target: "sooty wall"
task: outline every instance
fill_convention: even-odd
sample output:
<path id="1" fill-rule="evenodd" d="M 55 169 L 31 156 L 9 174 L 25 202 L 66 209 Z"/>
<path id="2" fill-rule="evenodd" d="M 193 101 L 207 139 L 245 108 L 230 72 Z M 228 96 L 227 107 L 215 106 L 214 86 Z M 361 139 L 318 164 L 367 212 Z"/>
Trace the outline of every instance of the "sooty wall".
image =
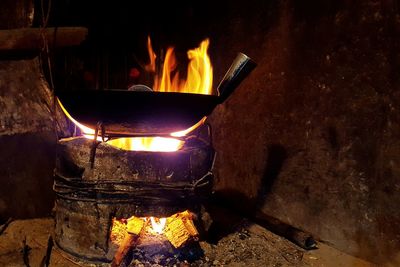
<path id="1" fill-rule="evenodd" d="M 400 201 L 400 102 L 399 81 L 400 59 L 399 39 L 400 23 L 398 1 L 247 1 L 234 4 L 215 28 L 213 43 L 218 54 L 214 62 L 221 70 L 227 67 L 237 51 L 248 53 L 259 65 L 226 103 L 215 110 L 211 117 L 215 145 L 218 155 L 216 165 L 216 191 L 244 210 L 258 209 L 283 221 L 312 233 L 317 237 L 346 252 L 377 262 L 398 264 L 400 260 L 400 212 L 398 208 Z"/>

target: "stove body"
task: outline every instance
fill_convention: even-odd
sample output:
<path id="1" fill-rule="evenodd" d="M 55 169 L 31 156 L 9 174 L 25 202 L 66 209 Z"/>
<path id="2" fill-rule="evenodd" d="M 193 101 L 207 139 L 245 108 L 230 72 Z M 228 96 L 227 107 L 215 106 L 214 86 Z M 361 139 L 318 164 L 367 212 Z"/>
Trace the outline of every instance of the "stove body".
<path id="1" fill-rule="evenodd" d="M 115 262 L 117 255 L 120 259 L 126 254 L 124 248 L 126 244 L 120 243 L 117 254 L 110 238 L 115 218 L 123 226 L 133 216 L 148 223 L 147 216 L 151 220 L 157 218 L 164 219 L 177 229 L 186 229 L 193 238 L 198 234 L 192 221 L 202 216 L 190 215 L 188 219 L 177 219 L 182 214 L 195 214 L 200 212 L 202 202 L 211 193 L 213 177 L 212 170 L 215 154 L 212 144 L 211 127 L 203 122 L 216 106 L 226 100 L 245 77 L 257 66 L 248 56 L 239 53 L 217 88 L 218 96 L 183 93 L 170 93 L 111 90 L 86 92 L 87 99 L 82 102 L 77 101 L 77 94 L 58 94 L 59 102 L 65 114 L 71 119 L 68 109 L 81 121 L 85 121 L 95 130 L 90 140 L 83 137 L 60 140 L 58 148 L 54 187 L 56 195 L 56 223 L 55 242 L 63 249 L 73 255 L 90 260 Z M 107 144 L 106 139 L 121 137 L 171 137 L 171 129 L 181 129 L 191 127 L 178 134 L 185 145 L 174 152 L 151 152 L 122 150 Z M 186 240 L 173 240 L 173 236 L 182 235 L 179 231 L 173 234 L 169 233 L 171 244 L 184 244 Z M 138 233 L 141 228 L 134 227 L 134 233 Z M 66 111 L 61 102 L 68 103 Z M 134 238 L 128 234 L 128 243 Z"/>
<path id="2" fill-rule="evenodd" d="M 56 195 L 56 217 L 55 240 L 58 246 L 70 254 L 85 260 L 107 262 L 111 261 L 115 253 L 115 247 L 111 245 L 110 234 L 114 219 L 128 218 L 132 216 L 143 217 L 152 216 L 160 218 L 167 217 L 182 211 L 188 210 L 194 214 L 199 214 L 202 203 L 211 192 L 213 178 L 212 169 L 215 153 L 209 141 L 204 139 L 200 136 L 192 136 L 185 138 L 185 144 L 179 151 L 170 152 L 125 151 L 109 145 L 105 142 L 98 142 L 82 137 L 69 138 L 60 140 L 58 144 L 54 188 Z"/>

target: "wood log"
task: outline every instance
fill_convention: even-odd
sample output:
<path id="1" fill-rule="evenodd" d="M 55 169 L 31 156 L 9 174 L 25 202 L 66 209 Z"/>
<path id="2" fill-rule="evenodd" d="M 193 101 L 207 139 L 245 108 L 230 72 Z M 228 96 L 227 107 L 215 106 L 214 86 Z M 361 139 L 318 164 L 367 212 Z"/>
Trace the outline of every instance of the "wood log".
<path id="1" fill-rule="evenodd" d="M 0 52 L 13 51 L 36 51 L 42 49 L 44 45 L 43 35 L 48 42 L 49 47 L 62 47 L 79 45 L 83 41 L 84 41 L 88 32 L 88 29 L 84 27 L 62 27 L 58 28 L 47 28 L 43 29 L 37 28 L 25 28 L 5 30 L 0 30 Z"/>
<path id="2" fill-rule="evenodd" d="M 116 267 L 121 266 L 121 265 L 125 259 L 131 249 L 134 248 L 135 244 L 138 239 L 139 236 L 138 235 L 130 234 L 128 233 L 120 246 L 117 251 L 115 255 L 111 264 L 112 267 Z"/>
<path id="3" fill-rule="evenodd" d="M 128 218 L 127 227 L 127 231 L 129 234 L 138 235 L 139 235 L 143 228 L 145 224 L 144 220 L 143 219 L 138 217 L 132 216 L 129 220 Z"/>
<path id="4" fill-rule="evenodd" d="M 265 228 L 269 231 L 285 238 L 304 249 L 309 250 L 317 248 L 317 242 L 311 234 L 287 224 L 258 210 L 251 208 L 248 210 L 239 209 L 233 206 L 222 197 L 215 194 L 213 199 L 212 199 L 207 207 L 207 211 L 209 211 L 213 220 L 214 225 L 209 234 L 213 241 L 220 238 L 227 233 L 235 229 L 228 227 L 237 225 L 243 218 L 246 218 Z"/>
<path id="5" fill-rule="evenodd" d="M 167 218 L 167 223 L 165 228 L 164 233 L 169 242 L 176 248 L 180 247 L 187 241 L 192 237 L 197 238 L 198 233 L 188 212 L 186 211 Z"/>
<path id="6" fill-rule="evenodd" d="M 292 226 L 285 223 L 260 211 L 256 211 L 254 215 L 251 217 L 253 221 L 264 227 L 270 231 L 285 238 L 299 246 L 304 249 L 309 250 L 317 248 L 317 243 L 311 234 Z"/>

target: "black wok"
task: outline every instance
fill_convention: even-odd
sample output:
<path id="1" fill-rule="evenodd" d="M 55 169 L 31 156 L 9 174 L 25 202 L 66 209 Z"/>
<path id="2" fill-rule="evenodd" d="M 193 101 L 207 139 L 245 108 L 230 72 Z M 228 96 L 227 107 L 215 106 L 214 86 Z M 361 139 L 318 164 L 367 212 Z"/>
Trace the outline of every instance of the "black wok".
<path id="1" fill-rule="evenodd" d="M 91 128 L 95 129 L 98 122 L 101 122 L 105 129 L 106 135 L 141 134 L 169 134 L 173 132 L 184 130 L 191 127 L 203 118 L 211 113 L 216 106 L 226 100 L 229 96 L 245 77 L 253 70 L 256 65 L 250 58 L 240 52 L 218 87 L 219 96 L 184 93 L 143 91 L 113 90 L 75 90 L 60 92 L 56 92 L 56 95 L 67 111 L 73 118 L 82 124 Z"/>
<path id="2" fill-rule="evenodd" d="M 102 122 L 107 134 L 137 134 L 141 133 L 154 134 L 167 134 L 189 128 L 200 120 L 205 116 L 209 115 L 220 101 L 220 97 L 213 95 L 204 95 L 184 93 L 174 93 L 147 91 L 109 90 L 72 90 L 70 91 L 58 92 L 56 95 L 64 107 L 73 118 L 82 124 L 91 128 L 95 129 L 98 122 Z"/>

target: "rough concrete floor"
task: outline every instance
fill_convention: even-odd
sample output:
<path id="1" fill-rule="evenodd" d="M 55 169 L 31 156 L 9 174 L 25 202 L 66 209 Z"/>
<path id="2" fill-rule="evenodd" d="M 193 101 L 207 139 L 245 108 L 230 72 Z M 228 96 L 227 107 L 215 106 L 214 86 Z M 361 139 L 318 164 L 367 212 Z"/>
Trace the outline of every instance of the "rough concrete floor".
<path id="1" fill-rule="evenodd" d="M 215 244 L 199 242 L 204 252 L 204 257 L 191 264 L 184 262 L 174 262 L 175 266 L 311 266 L 338 267 L 342 266 L 371 267 L 375 265 L 343 253 L 321 243 L 318 244 L 319 249 L 306 252 L 285 239 L 275 235 L 258 225 L 244 221 L 236 226 L 236 231 L 223 237 Z M 0 266 L 25 266 L 22 251 L 24 238 L 30 249 L 28 256 L 30 267 L 43 266 L 42 261 L 46 251 L 48 239 L 53 229 L 53 219 L 48 218 L 21 220 L 13 221 L 0 236 Z M 50 266 L 70 267 L 75 266 L 95 266 L 97 265 L 84 263 L 70 257 L 55 246 L 51 255 Z M 137 261 L 133 261 L 131 266 L 162 266 L 157 264 L 141 263 Z"/>

